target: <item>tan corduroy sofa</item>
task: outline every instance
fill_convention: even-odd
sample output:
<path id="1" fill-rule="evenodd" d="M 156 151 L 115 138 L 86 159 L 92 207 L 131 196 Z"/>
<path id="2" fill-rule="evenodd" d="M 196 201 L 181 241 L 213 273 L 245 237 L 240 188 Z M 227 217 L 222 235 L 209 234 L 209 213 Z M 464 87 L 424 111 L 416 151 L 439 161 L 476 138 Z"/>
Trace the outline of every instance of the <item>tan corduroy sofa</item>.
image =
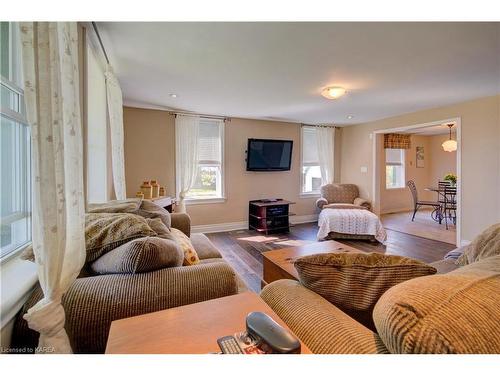
<path id="1" fill-rule="evenodd" d="M 66 315 L 66 328 L 75 353 L 104 353 L 111 322 L 115 320 L 226 296 L 245 290 L 244 285 L 234 271 L 222 258 L 219 252 L 204 234 L 191 234 L 190 218 L 187 214 L 171 214 L 171 226 L 184 232 L 191 240 L 201 261 L 198 265 L 166 268 L 151 272 L 132 274 L 111 274 L 77 278 L 62 299 Z M 38 333 L 28 328 L 23 316 L 29 308 L 42 298 L 42 290 L 37 287 L 16 318 L 12 339 L 12 347 L 35 347 L 38 340 Z"/>
<path id="2" fill-rule="evenodd" d="M 415 278 L 392 287 L 384 293 L 375 306 L 372 315 L 377 331 L 372 331 L 317 294 L 293 280 L 279 280 L 268 285 L 261 291 L 261 296 L 301 340 L 315 353 L 347 354 L 406 353 L 500 353 L 500 305 L 499 301 L 500 279 L 500 255 L 496 255 L 446 273 Z"/>

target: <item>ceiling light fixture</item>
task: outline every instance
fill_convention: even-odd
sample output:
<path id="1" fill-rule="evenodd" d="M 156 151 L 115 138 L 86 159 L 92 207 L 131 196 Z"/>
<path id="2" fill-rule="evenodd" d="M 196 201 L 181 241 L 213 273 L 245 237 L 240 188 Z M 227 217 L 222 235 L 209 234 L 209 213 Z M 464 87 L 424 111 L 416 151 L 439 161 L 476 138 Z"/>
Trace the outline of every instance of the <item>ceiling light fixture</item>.
<path id="1" fill-rule="evenodd" d="M 457 150 L 457 141 L 452 139 L 451 128 L 455 125 L 453 124 L 449 124 L 447 125 L 449 128 L 449 139 L 442 143 L 443 150 L 447 152 L 452 152 Z"/>
<path id="2" fill-rule="evenodd" d="M 172 93 L 168 95 L 173 98 L 177 98 L 177 94 L 175 94 Z"/>
<path id="3" fill-rule="evenodd" d="M 351 120 L 349 119 L 353 119 L 354 116 L 352 115 L 348 115 L 347 118 L 347 119 Z"/>
<path id="4" fill-rule="evenodd" d="M 346 94 L 346 89 L 342 87 L 336 86 L 332 87 L 328 87 L 322 90 L 321 95 L 326 98 L 329 99 L 337 99 L 342 96 Z"/>

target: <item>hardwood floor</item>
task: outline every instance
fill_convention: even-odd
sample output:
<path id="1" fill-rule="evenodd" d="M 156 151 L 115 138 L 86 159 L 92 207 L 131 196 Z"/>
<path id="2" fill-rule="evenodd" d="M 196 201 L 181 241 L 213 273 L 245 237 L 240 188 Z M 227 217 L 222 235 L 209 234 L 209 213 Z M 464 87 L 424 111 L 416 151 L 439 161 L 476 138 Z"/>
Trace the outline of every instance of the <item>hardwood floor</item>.
<path id="1" fill-rule="evenodd" d="M 317 223 L 308 223 L 293 226 L 289 234 L 264 235 L 255 231 L 243 230 L 206 234 L 220 251 L 223 256 L 243 279 L 249 288 L 256 292 L 260 291 L 263 271 L 262 266 L 262 253 L 266 251 L 316 242 Z M 392 230 L 387 230 L 388 239 L 386 245 L 364 241 L 338 241 L 363 251 L 405 256 L 423 261 L 428 263 L 442 259 L 444 255 L 455 247 L 451 244 L 415 236 Z"/>
<path id="2" fill-rule="evenodd" d="M 385 228 L 433 240 L 445 242 L 452 244 L 456 244 L 456 227 L 450 222 L 447 230 L 444 223 L 440 224 L 431 218 L 431 210 L 422 210 L 417 211 L 414 221 L 411 221 L 413 211 L 395 213 L 381 215 L 381 220 Z"/>

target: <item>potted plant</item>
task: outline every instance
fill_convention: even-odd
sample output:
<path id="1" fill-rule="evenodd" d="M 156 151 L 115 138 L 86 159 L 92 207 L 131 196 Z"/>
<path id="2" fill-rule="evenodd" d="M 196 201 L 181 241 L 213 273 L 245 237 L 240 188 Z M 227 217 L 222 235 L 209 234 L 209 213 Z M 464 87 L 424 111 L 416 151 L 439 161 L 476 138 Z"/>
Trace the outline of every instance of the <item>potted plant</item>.
<path id="1" fill-rule="evenodd" d="M 449 173 L 444 176 L 444 181 L 449 181 L 452 186 L 455 186 L 457 181 L 457 177 L 456 175 L 452 173 Z"/>

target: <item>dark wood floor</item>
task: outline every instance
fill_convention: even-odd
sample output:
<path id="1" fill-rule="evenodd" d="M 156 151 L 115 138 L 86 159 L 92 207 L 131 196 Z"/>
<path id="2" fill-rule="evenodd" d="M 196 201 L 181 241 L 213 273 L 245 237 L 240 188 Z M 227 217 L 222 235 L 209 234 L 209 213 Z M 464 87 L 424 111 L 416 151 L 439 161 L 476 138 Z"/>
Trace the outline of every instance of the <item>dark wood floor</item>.
<path id="1" fill-rule="evenodd" d="M 255 231 L 243 230 L 206 234 L 220 251 L 223 256 L 243 279 L 249 288 L 256 292 L 260 291 L 263 271 L 262 266 L 262 253 L 266 251 L 316 242 L 317 223 L 308 223 L 293 226 L 289 234 L 264 235 Z M 411 235 L 391 230 L 387 230 L 388 239 L 386 245 L 364 241 L 338 241 L 366 252 L 376 252 L 385 254 L 400 255 L 420 260 L 428 263 L 442 259 L 445 254 L 456 246 L 454 245 Z"/>

